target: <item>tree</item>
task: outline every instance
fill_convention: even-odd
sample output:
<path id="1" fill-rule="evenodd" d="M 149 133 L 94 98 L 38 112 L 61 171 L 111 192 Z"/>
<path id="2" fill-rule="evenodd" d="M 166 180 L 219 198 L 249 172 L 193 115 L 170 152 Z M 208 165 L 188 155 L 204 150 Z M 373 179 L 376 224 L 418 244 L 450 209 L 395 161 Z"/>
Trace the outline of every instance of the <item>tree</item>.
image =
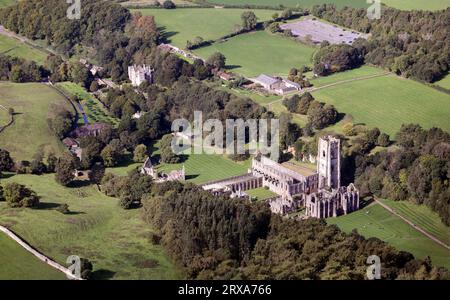
<path id="1" fill-rule="evenodd" d="M 10 207 L 16 208 L 19 207 L 27 207 L 34 208 L 39 205 L 39 198 L 35 192 L 23 185 L 13 182 L 5 185 L 3 195 L 4 193 L 4 198 Z"/>
<path id="2" fill-rule="evenodd" d="M 147 156 L 147 147 L 143 144 L 139 144 L 141 145 L 137 145 L 134 151 L 133 160 L 136 162 L 141 162 L 145 161 L 145 160 Z"/>
<path id="3" fill-rule="evenodd" d="M 59 212 L 63 214 L 67 214 L 70 213 L 69 206 L 68 204 L 64 203 L 65 204 L 61 204 L 55 209 Z"/>
<path id="4" fill-rule="evenodd" d="M 98 81 L 96 80 L 92 81 L 92 82 L 89 88 L 90 92 L 94 92 L 98 91 L 99 87 Z"/>
<path id="5" fill-rule="evenodd" d="M 9 152 L 5 150 L 1 149 L 0 150 L 0 172 L 5 171 L 9 171 L 13 168 L 14 164 L 14 162 L 11 157 Z"/>
<path id="6" fill-rule="evenodd" d="M 2 186 L 0 184 L 0 202 L 3 201 L 5 201 L 4 195 L 4 191 Z"/>
<path id="7" fill-rule="evenodd" d="M 283 10 L 280 16 L 280 18 L 285 19 L 289 19 L 291 18 L 293 14 L 292 9 L 288 8 L 284 9 L 286 10 Z"/>
<path id="8" fill-rule="evenodd" d="M 378 145 L 382 147 L 386 147 L 389 146 L 390 142 L 390 138 L 388 134 L 384 133 L 381 133 L 378 138 L 377 142 L 377 146 Z"/>
<path id="9" fill-rule="evenodd" d="M 121 160 L 122 156 L 122 152 L 120 140 L 118 139 L 113 139 L 101 152 L 101 156 L 106 167 L 113 167 L 117 165 Z"/>
<path id="10" fill-rule="evenodd" d="M 243 28 L 248 31 L 253 30 L 256 28 L 258 21 L 257 22 L 258 19 L 253 11 L 244 11 L 241 16 L 242 24 Z"/>
<path id="11" fill-rule="evenodd" d="M 55 155 L 54 153 L 49 153 L 47 157 L 47 172 L 51 173 L 55 172 L 56 166 L 58 159 Z"/>
<path id="12" fill-rule="evenodd" d="M 214 67 L 215 68 L 220 69 L 226 66 L 226 58 L 223 54 L 219 52 L 216 52 L 212 54 L 206 61 L 207 64 Z"/>
<path id="13" fill-rule="evenodd" d="M 175 9 L 176 7 L 175 3 L 169 0 L 165 0 L 167 1 L 164 1 L 163 6 L 165 9 Z"/>
<path id="14" fill-rule="evenodd" d="M 89 173 L 89 179 L 92 183 L 96 184 L 100 184 L 105 174 L 105 168 L 103 164 L 101 163 L 97 163 L 93 165 Z"/>
<path id="15" fill-rule="evenodd" d="M 77 166 L 76 158 L 71 154 L 69 153 L 64 153 L 58 160 L 55 170 L 56 171 L 55 178 L 58 183 L 64 186 L 68 186 L 72 181 L 75 177 L 75 173 Z"/>

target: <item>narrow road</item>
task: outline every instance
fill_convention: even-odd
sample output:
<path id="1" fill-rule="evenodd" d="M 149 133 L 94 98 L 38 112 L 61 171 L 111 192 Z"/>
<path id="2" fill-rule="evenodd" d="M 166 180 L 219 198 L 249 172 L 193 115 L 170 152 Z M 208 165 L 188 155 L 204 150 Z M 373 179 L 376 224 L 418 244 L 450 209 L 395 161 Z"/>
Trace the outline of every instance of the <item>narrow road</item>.
<path id="1" fill-rule="evenodd" d="M 375 198 L 374 201 L 387 210 L 391 213 L 397 216 L 416 230 L 420 232 L 432 240 L 449 250 L 450 250 L 450 246 L 445 243 L 422 228 L 409 220 L 398 213 L 387 205 Z"/>
<path id="2" fill-rule="evenodd" d="M 352 82 L 365 80 L 380 77 L 386 76 L 392 74 L 391 72 L 384 72 L 384 73 L 353 78 L 336 82 L 319 87 L 314 87 L 305 89 L 298 93 L 296 94 L 302 94 L 306 92 L 313 92 L 324 89 Z M 270 105 L 280 102 L 284 99 L 282 98 L 277 100 L 276 100 L 269 103 L 266 105 L 270 107 Z"/>

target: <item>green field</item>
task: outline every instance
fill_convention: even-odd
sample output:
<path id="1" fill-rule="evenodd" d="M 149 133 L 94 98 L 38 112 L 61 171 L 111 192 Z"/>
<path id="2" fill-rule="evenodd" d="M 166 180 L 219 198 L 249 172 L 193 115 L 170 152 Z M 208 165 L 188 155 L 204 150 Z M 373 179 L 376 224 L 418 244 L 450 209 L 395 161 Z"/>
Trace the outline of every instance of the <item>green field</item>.
<path id="1" fill-rule="evenodd" d="M 261 188 L 259 188 L 251 190 L 245 191 L 245 193 L 252 197 L 256 198 L 256 201 L 262 201 L 277 196 L 277 194 L 263 187 Z"/>
<path id="2" fill-rule="evenodd" d="M 11 56 L 35 61 L 37 63 L 43 65 L 48 55 L 44 52 L 34 48 L 16 39 L 2 35 L 0 35 L 0 53 Z"/>
<path id="3" fill-rule="evenodd" d="M 86 186 L 81 183 L 77 187 L 69 188 L 62 187 L 55 182 L 53 174 L 40 176 L 26 175 L 17 175 L 1 180 L 3 182 L 16 182 L 26 185 L 34 190 L 42 197 L 40 209 L 16 209 L 8 208 L 5 203 L 0 203 L 0 224 L 11 228 L 33 246 L 43 253 L 64 265 L 68 256 L 77 255 L 90 259 L 94 266 L 94 279 L 175 279 L 181 276 L 166 256 L 162 246 L 153 244 L 151 240 L 152 229 L 141 220 L 139 210 L 124 210 L 119 207 L 117 199 L 108 197 L 99 192 L 95 186 Z M 68 203 L 71 213 L 64 215 L 54 209 L 61 203 Z M 26 274 L 16 274 L 15 277 L 26 276 Z"/>
<path id="4" fill-rule="evenodd" d="M 342 84 L 314 92 L 313 95 L 317 100 L 332 104 L 341 112 L 352 115 L 354 123 L 364 123 L 370 127 L 378 127 L 383 131 L 393 136 L 400 128 L 403 123 L 418 123 L 426 128 L 436 126 L 448 131 L 450 131 L 450 104 L 449 106 L 450 96 L 420 83 L 414 81 L 401 78 L 393 75 L 374 78 Z"/>
<path id="5" fill-rule="evenodd" d="M 186 173 L 187 181 L 197 184 L 202 184 L 214 180 L 218 180 L 240 175 L 246 174 L 251 164 L 251 158 L 243 162 L 235 162 L 223 155 L 217 155 L 219 154 L 210 155 L 205 153 L 203 154 L 194 154 L 188 155 L 182 163 L 176 164 L 164 164 L 157 165 L 157 170 L 161 172 L 166 172 L 174 170 L 180 170 L 184 164 Z M 117 175 L 123 176 L 132 170 L 141 167 L 143 163 L 133 163 L 131 162 L 121 167 L 109 168 L 108 171 Z M 154 148 L 152 154 L 153 161 L 159 161 L 159 142 L 153 146 Z"/>
<path id="6" fill-rule="evenodd" d="M 240 9 L 236 9 L 193 8 L 167 10 L 163 9 L 144 9 L 132 10 L 132 12 L 139 11 L 144 15 L 154 15 L 158 26 L 163 28 L 171 44 L 173 44 L 181 48 L 185 47 L 187 41 L 199 36 L 206 40 L 214 40 L 233 32 L 236 24 L 241 24 L 241 14 L 246 10 Z M 259 19 L 261 21 L 270 19 L 274 12 L 270 10 L 253 10 Z"/>
<path id="7" fill-rule="evenodd" d="M 227 59 L 227 65 L 230 70 L 251 77 L 255 77 L 262 73 L 267 73 L 273 75 L 286 75 L 292 67 L 299 67 L 303 65 L 311 65 L 311 59 L 316 49 L 304 45 L 291 39 L 276 35 L 269 34 L 264 31 L 258 31 L 234 37 L 225 42 L 220 43 L 216 43 L 210 46 L 201 48 L 193 52 L 202 57 L 206 58 L 216 51 L 223 53 Z"/>
<path id="8" fill-rule="evenodd" d="M 450 74 L 446 75 L 445 77 L 438 81 L 433 84 L 435 84 L 446 89 L 450 90 Z"/>
<path id="9" fill-rule="evenodd" d="M 64 148 L 62 144 L 49 128 L 47 120 L 53 114 L 48 110 L 55 105 L 62 106 L 72 110 L 72 108 L 65 98 L 48 86 L 38 83 L 30 83 L 18 84 L 6 82 L 0 82 L 0 104 L 8 108 L 12 107 L 16 113 L 14 124 L 0 134 L 0 147 L 9 151 L 15 160 L 31 160 L 33 156 L 38 150 L 51 151 L 58 155 Z"/>
<path id="10" fill-rule="evenodd" d="M 12 4 L 16 2 L 16 0 L 0 0 L 0 7 L 4 7 Z"/>
<path id="11" fill-rule="evenodd" d="M 70 82 L 57 83 L 57 86 L 61 88 L 65 91 L 70 94 L 75 95 L 80 99 L 86 114 L 90 123 L 97 123 L 95 122 L 105 123 L 113 125 L 117 125 L 119 122 L 119 120 L 109 115 L 106 109 L 100 101 L 87 92 L 84 88 L 77 84 Z M 81 116 L 79 122 L 84 123 Z"/>
<path id="12" fill-rule="evenodd" d="M 358 68 L 346 71 L 333 74 L 329 76 L 320 77 L 314 78 L 316 77 L 310 78 L 310 82 L 316 87 L 321 87 L 349 80 L 371 76 L 381 75 L 387 72 L 377 67 L 368 66 L 364 65 Z"/>
<path id="13" fill-rule="evenodd" d="M 0 106 L 0 127 L 4 126 L 10 121 L 10 117 L 8 111 L 6 109 L 2 109 Z"/>
<path id="14" fill-rule="evenodd" d="M 417 205 L 408 201 L 400 201 L 384 200 L 380 200 L 401 215 L 424 229 L 429 233 L 433 235 L 446 244 L 450 245 L 450 227 L 449 227 L 442 223 L 437 213 L 434 212 L 425 205 Z"/>
<path id="15" fill-rule="evenodd" d="M 350 232 L 356 228 L 360 234 L 367 238 L 372 237 L 376 237 L 387 242 L 397 249 L 410 252 L 416 257 L 423 259 L 427 256 L 431 257 L 434 264 L 450 268 L 450 258 L 448 250 L 417 231 L 398 217 L 392 214 L 378 204 L 374 204 L 345 216 L 327 219 L 327 223 L 337 225 L 346 232 Z"/>
<path id="16" fill-rule="evenodd" d="M 207 0 L 207 2 L 215 4 L 236 5 L 242 5 L 246 4 L 251 5 L 259 5 L 276 6 L 283 5 L 286 7 L 311 7 L 318 4 L 329 3 L 334 4 L 339 8 L 346 6 L 361 8 L 366 8 L 370 5 L 366 1 L 362 0 Z M 444 9 L 450 6 L 450 0 L 382 0 L 381 2 L 389 6 L 404 10 L 435 10 Z"/>
<path id="17" fill-rule="evenodd" d="M 450 6 L 450 0 L 382 0 L 382 2 L 389 6 L 404 10 L 429 10 L 431 11 L 444 9 Z"/>
<path id="18" fill-rule="evenodd" d="M 346 6 L 361 8 L 362 7 L 368 7 L 365 0 L 207 0 L 207 2 L 215 4 L 234 5 L 260 5 L 271 6 L 276 7 L 282 5 L 286 7 L 290 7 L 294 8 L 299 7 L 304 7 L 308 8 L 318 4 L 327 3 L 331 3 L 335 5 L 340 8 Z"/>
<path id="19" fill-rule="evenodd" d="M 27 251 L 6 235 L 7 234 L 0 233 L 0 265 L 2 266 L 0 269 L 0 280 L 62 280 L 66 279 L 65 275 L 42 262 Z"/>

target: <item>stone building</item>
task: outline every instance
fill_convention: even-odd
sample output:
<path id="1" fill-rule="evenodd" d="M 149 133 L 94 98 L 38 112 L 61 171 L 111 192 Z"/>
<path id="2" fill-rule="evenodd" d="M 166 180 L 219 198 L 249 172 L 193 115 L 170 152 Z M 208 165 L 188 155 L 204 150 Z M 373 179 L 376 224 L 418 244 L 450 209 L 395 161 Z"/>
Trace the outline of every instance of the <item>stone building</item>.
<path id="1" fill-rule="evenodd" d="M 149 66 L 145 65 L 140 66 L 134 65 L 128 67 L 128 75 L 131 82 L 133 86 L 140 86 L 143 82 L 147 82 L 152 83 L 153 81 L 153 74 L 154 70 Z"/>
<path id="2" fill-rule="evenodd" d="M 150 158 L 147 158 L 142 168 L 141 169 L 141 173 L 150 176 L 154 179 L 154 181 L 159 183 L 169 181 L 184 181 L 185 179 L 185 169 L 184 164 L 181 170 L 174 170 L 168 173 L 162 172 L 158 172 L 154 167 L 152 163 Z"/>
<path id="3" fill-rule="evenodd" d="M 277 194 L 278 197 L 268 200 L 271 212 L 284 215 L 295 212 L 301 209 L 305 209 L 305 216 L 321 218 L 336 217 L 359 209 L 359 192 L 352 183 L 347 187 L 341 187 L 340 174 L 340 140 L 327 135 L 319 140 L 317 163 L 316 171 L 290 162 L 280 164 L 259 154 L 253 158 L 252 165 L 247 174 L 204 184 L 203 189 L 211 191 L 215 194 L 229 192 L 233 193 L 242 192 L 257 188 L 264 187 Z"/>

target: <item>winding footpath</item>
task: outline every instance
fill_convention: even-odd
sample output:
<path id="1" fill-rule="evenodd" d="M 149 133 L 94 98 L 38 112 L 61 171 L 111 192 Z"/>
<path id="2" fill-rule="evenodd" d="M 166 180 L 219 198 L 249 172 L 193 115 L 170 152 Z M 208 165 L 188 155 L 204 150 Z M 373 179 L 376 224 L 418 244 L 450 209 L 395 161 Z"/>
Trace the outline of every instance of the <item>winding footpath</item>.
<path id="1" fill-rule="evenodd" d="M 420 232 L 432 240 L 444 247 L 448 250 L 450 250 L 450 246 L 445 243 L 419 226 L 409 220 L 398 213 L 393 209 L 379 200 L 375 198 L 374 201 L 388 211 L 398 217 L 411 226 L 411 227 Z"/>
<path id="2" fill-rule="evenodd" d="M 3 226 L 0 225 L 0 231 L 4 233 L 16 242 L 26 250 L 43 262 L 57 270 L 64 273 L 67 277 L 68 278 L 74 280 L 84 280 L 76 276 L 67 268 L 63 266 L 46 256 L 41 253 L 32 247 L 13 232 L 7 228 Z"/>

